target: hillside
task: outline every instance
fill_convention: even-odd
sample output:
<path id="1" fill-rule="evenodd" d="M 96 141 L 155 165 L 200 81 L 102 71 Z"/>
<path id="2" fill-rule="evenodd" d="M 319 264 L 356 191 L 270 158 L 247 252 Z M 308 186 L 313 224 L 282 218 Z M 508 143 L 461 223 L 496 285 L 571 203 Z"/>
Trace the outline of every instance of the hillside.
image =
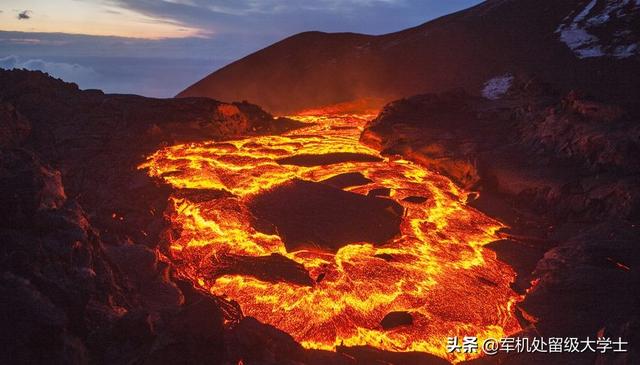
<path id="1" fill-rule="evenodd" d="M 177 97 L 204 96 L 227 101 L 246 100 L 256 103 L 275 113 L 285 113 L 364 98 L 379 98 L 385 101 L 426 92 L 438 92 L 461 87 L 473 94 L 480 94 L 488 80 L 505 75 L 519 75 L 534 76 L 552 84 L 563 93 L 572 89 L 584 90 L 601 99 L 627 103 L 633 102 L 628 96 L 637 93 L 640 79 L 638 50 L 640 6 L 637 1 L 619 0 L 568 1 L 510 0 L 489 0 L 479 5 L 400 32 L 376 36 L 347 33 L 306 32 L 289 37 L 218 70 L 181 92 Z"/>

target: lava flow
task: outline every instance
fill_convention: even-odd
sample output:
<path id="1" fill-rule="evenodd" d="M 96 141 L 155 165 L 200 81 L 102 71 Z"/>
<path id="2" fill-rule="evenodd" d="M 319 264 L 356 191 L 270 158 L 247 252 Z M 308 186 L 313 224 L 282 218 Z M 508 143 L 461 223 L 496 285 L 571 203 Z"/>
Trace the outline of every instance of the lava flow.
<path id="1" fill-rule="evenodd" d="M 423 351 L 457 362 L 478 355 L 446 352 L 446 337 L 476 336 L 480 339 L 504 337 L 520 329 L 514 315 L 514 304 L 519 297 L 508 286 L 514 277 L 513 270 L 482 246 L 496 239 L 495 234 L 501 224 L 466 205 L 467 192 L 460 190 L 449 180 L 416 164 L 397 158 L 381 157 L 378 152 L 359 143 L 359 136 L 369 116 L 345 116 L 300 116 L 294 118 L 310 125 L 281 136 L 264 136 L 221 142 L 178 145 L 164 148 L 152 155 L 141 167 L 176 188 L 211 192 L 208 198 L 193 199 L 187 194 L 174 194 L 170 215 L 175 230 L 182 232 L 173 240 L 169 255 L 178 273 L 218 295 L 237 301 L 245 314 L 285 331 L 307 348 L 332 350 L 339 346 L 367 345 L 390 351 Z M 390 197 L 405 208 L 398 236 L 381 245 L 364 242 L 347 244 L 334 253 L 316 249 L 303 249 L 288 253 L 280 236 L 260 232 L 253 227 L 248 205 L 251 199 L 278 185 L 296 178 L 316 182 L 348 172 L 359 172 L 372 182 L 344 189 L 365 196 L 371 189 L 390 188 Z M 314 280 L 313 285 L 300 285 L 285 281 L 269 282 L 247 275 L 215 274 L 224 255 L 267 256 L 275 252 L 302 265 Z M 319 155 L 339 152 L 355 153 L 378 157 L 379 161 L 349 161 L 316 166 L 281 165 L 277 160 L 298 155 Z M 385 315 L 395 311 L 408 312 L 413 319 L 412 323 L 384 330 L 380 324 Z M 406 197 L 423 197 L 427 199 L 410 199 Z"/>

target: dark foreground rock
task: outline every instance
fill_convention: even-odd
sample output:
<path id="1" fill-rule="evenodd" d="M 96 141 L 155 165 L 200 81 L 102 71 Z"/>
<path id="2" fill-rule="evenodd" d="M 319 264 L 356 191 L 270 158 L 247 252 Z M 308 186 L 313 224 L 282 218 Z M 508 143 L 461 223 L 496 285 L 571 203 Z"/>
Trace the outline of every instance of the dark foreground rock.
<path id="1" fill-rule="evenodd" d="M 304 266 L 279 254 L 274 253 L 268 256 L 251 256 L 229 255 L 222 254 L 215 256 L 213 265 L 214 269 L 209 275 L 213 279 L 220 276 L 227 275 L 236 275 L 251 276 L 263 281 L 275 283 L 283 281 L 305 286 L 312 286 L 315 282 L 309 275 L 309 273 Z"/>
<path id="2" fill-rule="evenodd" d="M 367 178 L 359 172 L 353 172 L 351 173 L 346 173 L 340 174 L 324 180 L 320 181 L 322 183 L 339 189 L 343 189 L 349 187 L 356 186 L 365 185 L 373 181 Z M 375 196 L 373 193 L 369 195 Z M 384 195 L 383 193 L 379 195 Z M 390 194 L 386 194 L 387 196 Z"/>
<path id="3" fill-rule="evenodd" d="M 391 103 L 367 127 L 360 138 L 363 143 L 376 147 L 388 154 L 400 154 L 446 175 L 465 188 L 481 188 L 489 192 L 521 198 L 522 204 L 545 214 L 554 214 L 552 218 L 599 219 L 606 217 L 640 218 L 640 192 L 636 187 L 640 181 L 640 165 L 636 157 L 640 152 L 640 128 L 636 122 L 638 118 L 613 105 L 595 102 L 573 93 L 561 98 L 548 91 L 536 80 L 526 79 L 515 83 L 509 96 L 499 100 L 489 100 L 471 96 L 460 90 L 437 95 L 433 94 L 421 95 Z"/>
<path id="4" fill-rule="evenodd" d="M 256 106 L 248 103 L 223 103 L 207 98 L 173 99 L 155 99 L 132 95 L 108 95 L 96 90 L 79 90 L 76 85 L 52 78 L 40 72 L 0 70 L 0 142 L 4 141 L 2 147 L 24 147 L 41 156 L 63 175 L 65 188 L 69 196 L 76 198 L 87 212 L 105 240 L 120 243 L 128 240 L 149 245 L 157 244 L 163 223 L 162 215 L 169 193 L 168 187 L 158 186 L 144 172 L 136 169 L 146 156 L 162 146 L 186 142 L 225 139 L 244 135 L 278 133 L 299 126 L 299 123 L 285 118 L 276 119 Z"/>
<path id="5" fill-rule="evenodd" d="M 258 219 L 269 222 L 275 226 L 289 252 L 305 248 L 315 248 L 335 252 L 341 247 L 350 243 L 363 242 L 382 244 L 399 233 L 399 226 L 404 209 L 393 200 L 365 196 L 340 190 L 323 184 L 299 180 L 293 180 L 255 197 L 248 205 L 252 213 Z"/>
<path id="6" fill-rule="evenodd" d="M 389 312 L 381 321 L 381 325 L 383 329 L 387 330 L 395 328 L 401 326 L 411 325 L 413 322 L 413 318 L 410 313 L 406 312 Z"/>
<path id="7" fill-rule="evenodd" d="M 0 315 L 3 320 L 0 336 L 3 344 L 0 354 L 0 362 L 9 364 L 50 363 L 86 364 L 105 349 L 103 345 L 89 342 L 89 336 L 110 325 L 129 308 L 135 305 L 135 300 L 126 290 L 123 279 L 109 261 L 103 250 L 99 236 L 89 222 L 86 214 L 76 202 L 67 198 L 60 180 L 60 173 L 43 163 L 31 153 L 24 150 L 1 149 L 0 156 L 0 227 L 0 262 L 2 271 L 0 285 L 3 299 L 0 303 Z"/>
<path id="8" fill-rule="evenodd" d="M 349 348 L 345 347 L 338 347 L 337 351 L 354 359 L 354 364 L 360 365 L 375 364 L 413 365 L 443 365 L 450 364 L 449 362 L 436 356 L 425 353 L 417 352 L 392 352 L 384 351 L 368 347 L 353 347 Z"/>
<path id="9" fill-rule="evenodd" d="M 631 364 L 639 361 L 638 347 L 631 342 L 639 337 L 638 310 L 640 298 L 635 291 L 639 278 L 637 268 L 640 255 L 636 246 L 640 239 L 640 166 L 637 157 L 640 153 L 640 131 L 638 110 L 602 102 L 575 91 L 562 97 L 539 80 L 523 76 L 515 79 L 504 96 L 491 100 L 472 96 L 460 90 L 439 94 L 419 95 L 391 103 L 365 128 L 360 140 L 390 155 L 398 154 L 446 175 L 463 187 L 481 192 L 468 203 L 510 225 L 498 233 L 503 239 L 486 246 L 496 251 L 499 258 L 513 266 L 518 274 L 512 288 L 525 296 L 517 306 L 517 312 L 527 330 L 536 336 L 592 338 L 602 337 L 630 341 L 629 352 L 603 355 L 592 353 L 570 354 L 522 354 L 481 359 L 469 362 L 480 364 L 534 364 L 543 363 L 566 364 Z"/>
<path id="10" fill-rule="evenodd" d="M 334 164 L 346 162 L 378 162 L 382 160 L 378 157 L 370 155 L 357 153 L 345 152 L 335 152 L 337 153 L 320 154 L 316 155 L 310 154 L 304 154 L 296 155 L 275 160 L 280 164 L 285 165 L 312 166 L 317 166 Z"/>
<path id="11" fill-rule="evenodd" d="M 305 350 L 288 335 L 271 326 L 260 323 L 252 317 L 245 317 L 234 330 L 232 334 L 237 340 L 230 350 L 232 354 L 231 358 L 241 359 L 244 364 L 259 365 L 292 365 L 296 364 L 321 365 L 368 365 L 372 364 L 415 365 L 445 365 L 450 363 L 433 355 L 416 352 L 394 352 L 384 351 L 368 347 L 350 347 L 338 346 L 335 351 Z"/>
<path id="12" fill-rule="evenodd" d="M 151 99 L 132 95 L 106 95 L 99 91 L 84 91 L 40 72 L 0 70 L 0 273 L 0 342 L 0 364 L 222 364 L 228 360 L 223 321 L 239 321 L 242 315 L 236 305 L 200 291 L 174 277 L 171 265 L 162 256 L 164 232 L 168 225 L 163 216 L 170 188 L 158 184 L 136 168 L 147 155 L 163 145 L 200 140 L 218 140 L 242 135 L 275 133 L 299 126 L 297 122 L 274 118 L 257 107 L 246 103 L 227 104 L 208 99 L 170 100 Z M 204 195 L 199 191 L 189 191 L 189 197 Z"/>

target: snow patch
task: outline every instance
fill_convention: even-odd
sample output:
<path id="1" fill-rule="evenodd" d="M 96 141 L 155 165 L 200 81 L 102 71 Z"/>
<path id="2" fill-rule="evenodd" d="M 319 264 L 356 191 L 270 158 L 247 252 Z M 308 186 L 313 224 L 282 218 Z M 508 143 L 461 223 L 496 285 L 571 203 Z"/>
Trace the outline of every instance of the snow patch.
<path id="1" fill-rule="evenodd" d="M 513 82 L 514 77 L 510 74 L 503 74 L 505 75 L 495 77 L 485 82 L 484 87 L 482 91 L 482 96 L 487 99 L 496 100 L 502 97 L 510 88 Z"/>
<path id="2" fill-rule="evenodd" d="M 585 7 L 578 11 L 576 15 L 570 14 L 564 19 L 564 23 L 559 25 L 556 31 L 559 35 L 560 40 L 564 43 L 580 58 L 586 58 L 608 56 L 618 58 L 626 58 L 637 54 L 639 40 L 637 35 L 629 30 L 631 24 L 640 20 L 640 0 L 591 0 Z M 611 29 L 606 39 L 601 39 L 592 33 L 605 29 Z"/>

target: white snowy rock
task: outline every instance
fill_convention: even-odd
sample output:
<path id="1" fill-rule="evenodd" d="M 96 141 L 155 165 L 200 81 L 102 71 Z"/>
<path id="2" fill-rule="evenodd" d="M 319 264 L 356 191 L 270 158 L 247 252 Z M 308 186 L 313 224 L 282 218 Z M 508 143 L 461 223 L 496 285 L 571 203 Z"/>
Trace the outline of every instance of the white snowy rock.
<path id="1" fill-rule="evenodd" d="M 511 86 L 513 82 L 514 77 L 510 74 L 506 74 L 499 76 L 495 77 L 485 82 L 484 87 L 481 94 L 484 98 L 492 100 L 496 100 L 500 98 L 508 91 Z"/>
<path id="2" fill-rule="evenodd" d="M 566 17 L 556 30 L 559 35 L 559 39 L 569 47 L 578 58 L 586 58 L 607 56 L 622 59 L 638 54 L 640 38 L 630 30 L 633 23 L 640 21 L 640 0 L 591 0 L 584 7 L 580 7 Z M 600 37 L 595 35 L 600 33 Z"/>

